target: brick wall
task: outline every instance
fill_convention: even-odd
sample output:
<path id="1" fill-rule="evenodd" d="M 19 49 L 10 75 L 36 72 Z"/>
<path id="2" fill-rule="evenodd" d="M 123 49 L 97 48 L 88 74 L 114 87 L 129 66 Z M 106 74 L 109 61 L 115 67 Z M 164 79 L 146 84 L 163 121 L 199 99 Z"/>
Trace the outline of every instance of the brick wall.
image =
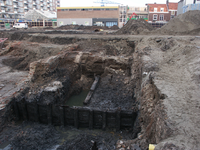
<path id="1" fill-rule="evenodd" d="M 163 21 L 169 21 L 170 19 L 171 14 L 169 13 L 162 13 L 164 14 L 160 13 L 149 13 L 149 21 L 155 22 L 156 21 L 161 21 L 163 20 L 160 20 L 160 15 L 164 15 L 164 20 Z M 154 14 L 158 15 L 157 20 L 153 20 L 153 16 Z"/>
<path id="2" fill-rule="evenodd" d="M 63 18 L 119 18 L 119 10 L 104 10 L 100 11 L 102 10 L 98 11 L 62 11 L 58 10 L 57 13 L 57 17 L 58 19 Z"/>

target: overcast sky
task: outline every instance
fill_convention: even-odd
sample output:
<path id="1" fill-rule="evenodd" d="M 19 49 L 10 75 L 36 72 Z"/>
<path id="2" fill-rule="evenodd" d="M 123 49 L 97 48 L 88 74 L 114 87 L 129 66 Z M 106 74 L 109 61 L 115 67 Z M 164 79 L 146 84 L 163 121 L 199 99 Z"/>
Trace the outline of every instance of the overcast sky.
<path id="1" fill-rule="evenodd" d="M 101 6 L 101 4 L 95 3 L 92 2 L 96 1 L 98 0 L 61 0 L 61 7 L 69 7 L 84 6 Z M 124 5 L 133 6 L 145 6 L 146 3 L 155 3 L 153 2 L 164 4 L 162 3 L 166 3 L 166 0 L 108 0 L 110 1 L 119 3 Z M 177 2 L 180 0 L 169 0 L 169 2 Z M 117 5 L 111 4 L 106 4 L 106 6 L 115 6 Z"/>

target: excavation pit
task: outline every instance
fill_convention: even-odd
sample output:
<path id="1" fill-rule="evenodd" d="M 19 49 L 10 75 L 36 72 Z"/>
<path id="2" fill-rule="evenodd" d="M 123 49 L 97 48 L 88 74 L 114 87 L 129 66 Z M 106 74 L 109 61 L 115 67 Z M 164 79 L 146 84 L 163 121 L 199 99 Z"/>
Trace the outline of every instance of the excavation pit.
<path id="1" fill-rule="evenodd" d="M 147 149 L 149 144 L 158 144 L 159 147 L 175 148 L 183 146 L 185 140 L 190 150 L 192 146 L 200 147 L 191 143 L 199 143 L 189 137 L 191 133 L 199 139 L 199 134 L 190 130 L 191 125 L 195 131 L 199 131 L 198 126 L 193 122 L 198 121 L 198 101 L 196 97 L 199 96 L 196 88 L 199 83 L 199 74 L 197 65 L 199 61 L 199 38 L 194 36 L 154 36 L 150 35 L 146 36 L 120 35 L 121 36 L 105 35 L 100 36 L 92 35 L 61 35 L 27 34 L 21 34 L 20 41 L 9 42 L 1 54 L 6 60 L 1 62 L 2 69 L 9 68 L 9 73 L 15 72 L 19 75 L 23 72 L 24 77 L 18 76 L 24 81 L 17 85 L 14 79 L 10 83 L 8 79 L 0 78 L 3 83 L 1 92 L 15 84 L 16 89 L 12 89 L 13 93 L 9 93 L 10 97 L 6 97 L 1 96 L 2 104 L 0 104 L 2 108 L 1 113 L 5 127 L 0 136 L 0 141 L 5 144 L 6 140 L 2 140 L 6 135 L 15 149 L 24 146 L 24 149 L 29 149 L 28 143 L 32 146 L 35 145 L 29 140 L 31 136 L 36 143 L 41 142 L 42 147 L 36 144 L 34 149 L 47 149 L 49 145 L 53 147 L 59 144 L 61 149 L 67 147 L 70 149 L 76 149 L 72 145 L 77 146 L 80 141 L 82 147 L 87 146 L 92 147 L 90 140 L 97 142 L 97 147 L 102 149 L 129 148 L 139 147 L 142 149 Z M 90 89 L 95 79 L 96 74 L 100 76 L 100 81 L 87 105 L 71 107 L 66 105 L 66 102 L 71 96 L 79 94 L 86 89 Z M 70 130 L 69 136 L 77 131 L 78 136 L 74 136 L 71 140 L 56 131 L 65 132 Z M 16 119 L 20 119 L 23 123 L 19 125 L 15 124 Z M 64 139 L 54 139 L 56 133 Z M 1 77 L 7 77 L 7 73 L 5 69 Z M 184 137 L 182 141 L 177 144 L 178 137 Z M 191 114 L 196 117 L 191 118 L 191 122 L 184 118 L 190 118 Z M 50 144 L 47 139 L 55 141 Z M 13 35 L 13 38 L 20 39 Z M 98 134 L 93 132 L 98 130 Z M 162 142 L 167 140 L 167 144 Z M 25 126 L 29 126 L 28 130 Z M 187 134 L 184 133 L 184 128 Z"/>

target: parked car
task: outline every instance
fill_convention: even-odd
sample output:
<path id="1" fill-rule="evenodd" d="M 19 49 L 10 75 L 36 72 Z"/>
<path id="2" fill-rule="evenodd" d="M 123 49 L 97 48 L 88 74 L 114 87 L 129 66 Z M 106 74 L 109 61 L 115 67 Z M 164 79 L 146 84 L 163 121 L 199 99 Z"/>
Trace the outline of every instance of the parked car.
<path id="1" fill-rule="evenodd" d="M 13 26 L 13 28 L 23 28 L 27 29 L 28 27 L 27 23 L 15 23 Z"/>

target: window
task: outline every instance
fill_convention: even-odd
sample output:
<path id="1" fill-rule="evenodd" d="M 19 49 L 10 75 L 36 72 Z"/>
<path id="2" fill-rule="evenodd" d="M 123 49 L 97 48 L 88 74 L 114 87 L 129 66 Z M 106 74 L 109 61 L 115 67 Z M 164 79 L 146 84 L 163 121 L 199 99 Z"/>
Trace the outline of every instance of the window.
<path id="1" fill-rule="evenodd" d="M 171 15 L 175 15 L 175 11 L 171 11 Z"/>
<path id="2" fill-rule="evenodd" d="M 154 12 L 157 12 L 157 8 L 154 8 Z"/>
<path id="3" fill-rule="evenodd" d="M 23 3 L 22 2 L 18 2 L 18 6 L 21 7 L 23 7 Z"/>
<path id="4" fill-rule="evenodd" d="M 88 11 L 88 9 L 80 9 L 83 11 Z"/>
<path id="5" fill-rule="evenodd" d="M 160 12 L 164 12 L 164 8 L 160 8 Z"/>
<path id="6" fill-rule="evenodd" d="M 106 8 L 106 10 L 119 10 L 116 8 Z"/>
<path id="7" fill-rule="evenodd" d="M 76 9 L 69 9 L 69 11 L 76 11 Z"/>
<path id="8" fill-rule="evenodd" d="M 157 20 L 157 15 L 155 13 L 153 16 L 153 20 Z"/>
<path id="9" fill-rule="evenodd" d="M 160 19 L 161 21 L 164 20 L 164 15 L 160 15 Z"/>
<path id="10" fill-rule="evenodd" d="M 76 21 L 72 21 L 72 25 L 76 25 Z"/>

